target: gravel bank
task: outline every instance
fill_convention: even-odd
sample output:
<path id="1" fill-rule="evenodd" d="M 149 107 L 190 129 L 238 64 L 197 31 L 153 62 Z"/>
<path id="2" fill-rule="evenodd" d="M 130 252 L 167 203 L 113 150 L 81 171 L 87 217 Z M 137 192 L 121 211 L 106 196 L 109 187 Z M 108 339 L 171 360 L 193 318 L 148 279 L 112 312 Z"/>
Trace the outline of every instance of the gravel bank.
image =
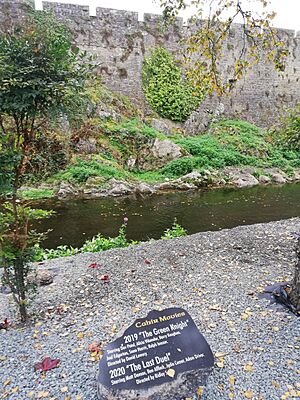
<path id="1" fill-rule="evenodd" d="M 103 343 L 114 339 L 118 333 L 140 316 L 145 316 L 152 308 L 183 307 L 188 311 L 209 343 L 217 358 L 217 364 L 210 378 L 202 398 L 209 400 L 233 398 L 238 399 L 296 399 L 300 389 L 300 319 L 286 311 L 269 305 L 269 301 L 258 296 L 258 292 L 264 287 L 277 281 L 286 281 L 291 279 L 293 272 L 295 240 L 291 232 L 300 231 L 300 218 L 241 227 L 228 230 L 201 233 L 169 241 L 156 241 L 121 250 L 113 250 L 96 254 L 86 254 L 47 262 L 43 266 L 55 271 L 56 275 L 52 285 L 40 289 L 32 305 L 35 312 L 34 324 L 21 329 L 11 328 L 6 332 L 0 330 L 0 384 L 7 383 L 5 387 L 0 388 L 0 399 L 4 398 L 24 400 L 28 398 L 42 398 L 67 400 L 96 400 L 96 384 L 97 362 L 92 360 L 87 348 L 90 343 L 99 340 Z M 43 376 L 33 370 L 33 365 L 47 355 L 62 360 L 59 368 L 49 371 Z M 0 320 L 6 317 L 10 311 L 5 305 L 10 296 L 1 294 Z M 110 282 L 106 283 L 98 279 L 101 274 L 110 275 Z M 87 268 L 93 261 L 102 265 L 99 269 Z"/>

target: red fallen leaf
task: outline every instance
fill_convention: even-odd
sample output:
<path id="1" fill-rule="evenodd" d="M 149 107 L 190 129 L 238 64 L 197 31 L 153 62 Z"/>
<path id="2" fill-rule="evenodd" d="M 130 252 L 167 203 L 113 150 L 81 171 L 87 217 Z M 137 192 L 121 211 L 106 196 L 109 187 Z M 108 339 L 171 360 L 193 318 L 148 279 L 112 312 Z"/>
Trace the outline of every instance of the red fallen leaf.
<path id="1" fill-rule="evenodd" d="M 49 357 L 47 357 L 43 359 L 42 362 L 38 363 L 34 365 L 34 370 L 36 371 L 40 370 L 43 371 L 47 371 L 54 368 L 57 368 L 60 361 L 59 359 L 53 359 L 53 360 Z"/>
<path id="2" fill-rule="evenodd" d="M 107 275 L 101 275 L 99 279 L 105 282 L 109 282 L 109 276 Z"/>
<path id="3" fill-rule="evenodd" d="M 8 319 L 7 318 L 2 322 L 4 323 L 0 323 L 0 329 L 4 329 L 7 330 L 9 325 Z"/>
<path id="4" fill-rule="evenodd" d="M 100 352 L 101 350 L 100 343 L 96 342 L 91 343 L 88 347 L 88 351 L 91 352 Z"/>
<path id="5" fill-rule="evenodd" d="M 151 261 L 147 259 L 144 260 L 145 264 L 151 264 Z"/>
<path id="6" fill-rule="evenodd" d="M 102 265 L 97 263 L 92 263 L 87 267 L 94 269 L 102 268 L 101 267 Z"/>

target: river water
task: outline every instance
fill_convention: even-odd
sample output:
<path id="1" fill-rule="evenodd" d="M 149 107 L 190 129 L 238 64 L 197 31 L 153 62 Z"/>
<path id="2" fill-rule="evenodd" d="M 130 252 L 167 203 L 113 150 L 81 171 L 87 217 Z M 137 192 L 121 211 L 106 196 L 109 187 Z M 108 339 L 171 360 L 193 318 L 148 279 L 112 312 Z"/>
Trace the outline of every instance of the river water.
<path id="1" fill-rule="evenodd" d="M 40 231 L 52 229 L 42 246 L 52 248 L 62 244 L 67 244 L 78 247 L 86 240 L 100 232 L 106 236 L 115 236 L 126 215 L 129 219 L 127 232 L 130 239 L 139 240 L 146 240 L 150 238 L 159 238 L 165 229 L 171 226 L 174 218 L 191 234 L 197 232 L 230 228 L 240 225 L 266 222 L 300 216 L 300 184 L 290 184 L 282 186 L 260 186 L 244 189 L 225 189 L 205 190 L 194 192 L 175 192 L 142 197 L 103 198 L 99 199 L 82 199 L 63 201 L 50 199 L 37 205 L 43 208 L 56 210 L 56 214 L 48 219 L 40 221 L 36 227 Z"/>

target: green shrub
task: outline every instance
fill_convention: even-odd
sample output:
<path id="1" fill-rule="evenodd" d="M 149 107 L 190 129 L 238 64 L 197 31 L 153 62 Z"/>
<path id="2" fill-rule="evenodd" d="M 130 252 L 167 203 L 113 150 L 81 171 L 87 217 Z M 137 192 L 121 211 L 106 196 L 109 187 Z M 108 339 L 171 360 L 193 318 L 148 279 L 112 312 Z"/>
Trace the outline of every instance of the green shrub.
<path id="1" fill-rule="evenodd" d="M 34 188 L 26 190 L 20 192 L 20 197 L 26 200 L 35 200 L 49 198 L 53 197 L 54 193 L 54 190 L 52 189 L 42 189 Z"/>
<path id="2" fill-rule="evenodd" d="M 182 73 L 173 56 L 163 47 L 157 47 L 152 52 L 150 57 L 144 59 L 142 73 L 142 83 L 145 96 L 151 107 L 161 116 L 176 121 L 185 121 L 194 110 L 197 109 L 204 97 L 204 93 L 201 93 L 192 87 L 188 81 L 182 78 Z"/>
<path id="3" fill-rule="evenodd" d="M 300 152 L 300 102 L 298 102 L 295 108 L 289 110 L 289 112 L 283 122 L 284 126 L 279 130 L 274 131 L 273 134 L 274 138 L 278 141 L 279 145 L 286 149 L 294 150 Z"/>
<path id="4" fill-rule="evenodd" d="M 114 178 L 121 178 L 125 176 L 125 172 L 114 167 L 113 166 L 104 164 L 95 160 L 88 161 L 77 159 L 75 164 L 74 164 L 69 167 L 64 171 L 56 175 L 53 179 L 61 181 L 64 180 L 74 183 L 80 184 L 85 182 L 90 177 L 97 176 L 101 176 L 107 179 Z"/>
<path id="5" fill-rule="evenodd" d="M 135 119 L 130 119 L 126 120 L 121 123 L 108 123 L 104 125 L 104 129 L 106 134 L 109 133 L 115 133 L 117 134 L 121 132 L 127 133 L 129 135 L 140 135 L 145 136 L 149 138 L 164 137 L 162 134 L 153 128 L 134 118 Z"/>
<path id="6" fill-rule="evenodd" d="M 161 239 L 166 240 L 173 239 L 179 237 L 185 236 L 187 235 L 187 231 L 179 224 L 178 225 L 177 220 L 175 217 L 172 227 L 165 230 L 163 236 L 162 234 Z"/>
<path id="7" fill-rule="evenodd" d="M 98 252 L 108 250 L 114 248 L 120 248 L 127 247 L 133 243 L 128 241 L 126 235 L 126 226 L 124 223 L 119 230 L 119 234 L 113 238 L 106 238 L 99 234 L 94 237 L 90 240 L 86 241 L 80 250 L 82 252 Z"/>
<path id="8" fill-rule="evenodd" d="M 162 173 L 166 176 L 173 178 L 173 177 L 177 177 L 190 173 L 194 169 L 195 165 L 195 161 L 193 157 L 184 157 L 182 158 L 170 161 L 166 166 L 162 168 Z"/>

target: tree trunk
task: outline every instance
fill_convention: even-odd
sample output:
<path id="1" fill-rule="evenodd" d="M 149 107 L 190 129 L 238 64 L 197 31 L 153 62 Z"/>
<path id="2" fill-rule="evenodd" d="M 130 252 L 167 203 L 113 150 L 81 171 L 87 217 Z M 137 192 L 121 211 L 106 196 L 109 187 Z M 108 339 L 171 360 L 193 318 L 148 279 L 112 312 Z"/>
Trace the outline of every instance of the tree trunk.
<path id="1" fill-rule="evenodd" d="M 21 256 L 15 260 L 15 272 L 16 288 L 18 300 L 18 304 L 21 320 L 22 322 L 26 322 L 27 318 L 26 297 L 26 289 L 25 284 L 26 286 L 25 280 L 26 278 L 24 272 L 24 261 Z"/>
<path id="2" fill-rule="evenodd" d="M 293 281 L 292 288 L 290 293 L 290 297 L 293 304 L 296 307 L 297 311 L 300 311 L 300 236 L 297 241 L 296 248 L 296 260 L 295 273 Z"/>

